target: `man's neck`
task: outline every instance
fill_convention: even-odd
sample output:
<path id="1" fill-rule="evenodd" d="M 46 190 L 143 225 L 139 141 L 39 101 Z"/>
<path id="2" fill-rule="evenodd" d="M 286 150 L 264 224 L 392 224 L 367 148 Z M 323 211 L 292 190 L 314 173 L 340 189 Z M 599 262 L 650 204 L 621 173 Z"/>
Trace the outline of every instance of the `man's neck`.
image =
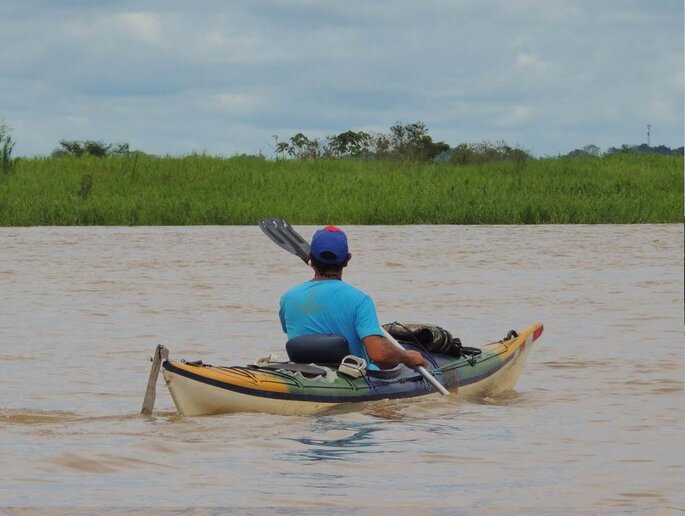
<path id="1" fill-rule="evenodd" d="M 316 272 L 313 279 L 314 281 L 327 280 L 341 280 L 342 278 L 342 272 L 340 271 L 341 272 L 322 273 Z"/>

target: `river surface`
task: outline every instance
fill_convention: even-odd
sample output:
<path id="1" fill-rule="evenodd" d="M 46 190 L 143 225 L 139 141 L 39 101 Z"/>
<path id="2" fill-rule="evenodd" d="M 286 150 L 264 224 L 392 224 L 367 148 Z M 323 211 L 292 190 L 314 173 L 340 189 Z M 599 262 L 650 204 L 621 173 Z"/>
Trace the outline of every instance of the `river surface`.
<path id="1" fill-rule="evenodd" d="M 238 510 L 248 513 L 445 513 L 449 514 L 624 513 L 670 514 L 685 511 L 685 451 L 683 369 L 683 225 L 512 226 L 347 226 L 353 256 L 344 278 L 374 296 L 381 321 L 439 323 L 472 347 L 502 338 L 507 332 L 542 320 L 546 330 L 532 351 L 515 391 L 491 399 L 462 399 L 457 396 L 375 403 L 358 412 L 311 417 L 238 414 L 192 418 L 179 416 L 160 376 L 154 416 L 139 416 L 154 347 L 162 342 L 175 358 L 200 359 L 212 364 L 240 365 L 272 353 L 285 357 L 277 312 L 279 295 L 290 285 L 310 278 L 310 270 L 297 258 L 280 249 L 254 227 L 170 227 L 0 228 L 0 513 L 99 513 L 105 508 L 118 513 L 144 514 L 155 512 L 214 514 Z M 296 229 L 308 239 L 315 228 L 298 225 Z"/>

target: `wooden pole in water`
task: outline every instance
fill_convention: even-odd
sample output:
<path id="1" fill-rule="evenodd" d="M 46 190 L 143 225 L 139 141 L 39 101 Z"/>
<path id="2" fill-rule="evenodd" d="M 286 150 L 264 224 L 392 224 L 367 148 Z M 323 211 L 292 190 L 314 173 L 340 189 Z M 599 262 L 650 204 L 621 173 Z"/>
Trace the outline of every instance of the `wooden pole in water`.
<path id="1" fill-rule="evenodd" d="M 161 344 L 156 347 L 152 361 L 152 366 L 143 403 L 141 411 L 141 414 L 150 416 L 152 413 L 156 396 L 156 385 L 162 362 L 163 361 L 168 359 L 168 350 Z"/>

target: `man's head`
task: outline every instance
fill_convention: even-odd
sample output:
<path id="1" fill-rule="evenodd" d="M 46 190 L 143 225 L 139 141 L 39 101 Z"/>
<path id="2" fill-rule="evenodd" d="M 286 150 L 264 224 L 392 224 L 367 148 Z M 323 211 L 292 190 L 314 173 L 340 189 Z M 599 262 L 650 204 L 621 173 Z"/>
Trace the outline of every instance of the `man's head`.
<path id="1" fill-rule="evenodd" d="M 346 265 L 350 257 L 347 240 L 345 233 L 335 226 L 329 225 L 315 232 L 311 242 L 310 254 L 313 259 L 313 265 L 319 265 L 326 269 L 340 269 Z M 321 267 L 316 268 L 321 270 Z"/>

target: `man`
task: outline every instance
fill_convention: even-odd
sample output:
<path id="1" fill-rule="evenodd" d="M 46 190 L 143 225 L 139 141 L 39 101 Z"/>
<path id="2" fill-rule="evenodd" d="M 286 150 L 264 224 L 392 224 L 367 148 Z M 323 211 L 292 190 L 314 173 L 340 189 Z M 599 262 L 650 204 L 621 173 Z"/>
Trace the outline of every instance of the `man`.
<path id="1" fill-rule="evenodd" d="M 322 334 L 336 334 L 344 336 L 347 340 L 352 354 L 364 358 L 372 369 L 374 364 L 383 368 L 390 368 L 402 363 L 409 367 L 426 366 L 427 362 L 419 352 L 400 349 L 389 342 L 383 335 L 372 298 L 368 295 L 342 280 L 342 271 L 348 264 L 351 258 L 345 233 L 335 226 L 328 226 L 315 232 L 311 242 L 310 262 L 314 270 L 313 279 L 292 288 L 281 297 L 279 314 L 282 326 L 289 339 L 303 335 Z"/>

